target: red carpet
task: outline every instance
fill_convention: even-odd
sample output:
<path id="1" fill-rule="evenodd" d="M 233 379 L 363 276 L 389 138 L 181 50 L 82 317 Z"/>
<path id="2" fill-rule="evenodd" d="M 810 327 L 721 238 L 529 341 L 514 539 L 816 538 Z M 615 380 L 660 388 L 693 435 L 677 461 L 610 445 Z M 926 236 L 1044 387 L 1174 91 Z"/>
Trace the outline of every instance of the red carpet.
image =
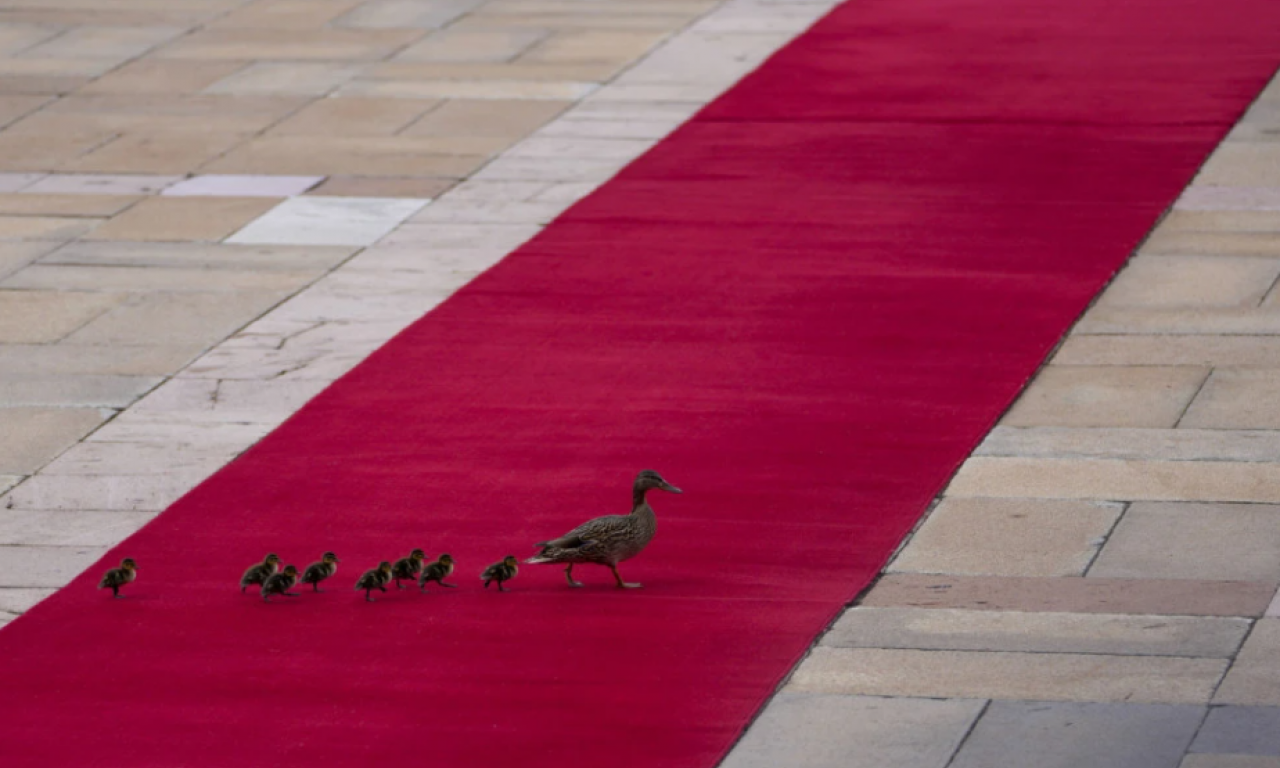
<path id="1" fill-rule="evenodd" d="M 120 602 L 93 590 L 102 565 L 0 632 L 0 765 L 25 766 L 364 766 L 402 764 L 710 768 L 820 630 L 866 583 L 1064 331 L 1152 225 L 1272 72 L 1280 46 L 1280 4 L 1271 0 L 857 0 L 840 9 L 528 245 L 409 329 L 270 436 L 110 555 L 137 558 L 141 576 Z M 618 593 L 603 569 L 580 568 L 588 589 L 569 591 L 555 566 L 525 566 L 506 595 L 479 589 L 480 568 L 600 513 L 627 511 L 630 481 L 640 468 L 656 468 L 686 494 L 653 494 L 660 529 L 653 546 L 621 571 L 646 589 Z M 417 546 L 458 557 L 460 590 L 393 594 L 369 606 L 350 587 L 359 571 Z M 273 549 L 301 567 L 329 548 L 344 560 L 330 592 L 267 605 L 235 589 L 242 567 Z"/>

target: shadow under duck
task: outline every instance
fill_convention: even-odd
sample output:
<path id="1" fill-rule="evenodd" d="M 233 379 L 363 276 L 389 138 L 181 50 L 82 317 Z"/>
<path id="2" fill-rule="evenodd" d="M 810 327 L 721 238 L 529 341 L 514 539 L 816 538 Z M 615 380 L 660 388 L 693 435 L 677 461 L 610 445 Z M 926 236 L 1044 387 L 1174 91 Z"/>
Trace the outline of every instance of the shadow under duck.
<path id="1" fill-rule="evenodd" d="M 649 490 L 658 489 L 674 493 L 683 493 L 680 489 L 669 484 L 656 471 L 644 470 L 638 474 L 633 487 L 633 509 L 628 515 L 609 515 L 596 518 L 582 524 L 558 538 L 536 544 L 541 550 L 538 555 L 527 560 L 528 564 L 551 563 L 567 563 L 565 574 L 570 587 L 582 587 L 572 576 L 573 565 L 580 563 L 593 563 L 610 567 L 619 588 L 639 588 L 641 584 L 624 582 L 618 572 L 617 564 L 638 555 L 648 544 L 656 532 L 656 516 L 645 497 Z"/>

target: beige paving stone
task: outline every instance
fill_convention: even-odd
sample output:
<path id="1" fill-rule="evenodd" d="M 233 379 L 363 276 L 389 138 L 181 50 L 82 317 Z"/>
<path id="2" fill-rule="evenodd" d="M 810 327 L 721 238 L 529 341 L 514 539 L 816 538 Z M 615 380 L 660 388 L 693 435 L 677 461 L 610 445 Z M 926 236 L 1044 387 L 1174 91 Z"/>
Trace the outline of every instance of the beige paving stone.
<path id="1" fill-rule="evenodd" d="M 82 58 L 59 57 L 33 57 L 23 58 L 0 58 L 0 76 L 82 77 L 91 78 L 105 73 L 121 62 L 117 57 Z"/>
<path id="2" fill-rule="evenodd" d="M 1140 247 L 1140 254 L 1153 256 L 1166 255 L 1192 255 L 1206 258 L 1221 257 L 1280 257 L 1280 233 L 1266 232 L 1197 232 L 1157 231 Z"/>
<path id="3" fill-rule="evenodd" d="M 1043 369 L 1001 421 L 1004 426 L 1097 426 L 1174 427 L 1209 373 L 1208 369 L 1199 367 L 1052 366 Z"/>
<path id="4" fill-rule="evenodd" d="M 309 97 L 286 95 L 258 96 L 252 95 L 186 94 L 87 94 L 71 96 L 53 103 L 33 117 L 62 116 L 67 122 L 61 126 L 44 124 L 37 126 L 33 132 L 46 133 L 55 128 L 68 132 L 75 128 L 84 131 L 84 126 L 99 121 L 115 133 L 123 130 L 154 133 L 162 130 L 230 133 L 259 131 L 292 113 L 309 102 Z M 20 128 L 31 122 L 29 117 L 10 129 Z"/>
<path id="5" fill-rule="evenodd" d="M 56 344 L 0 344 L 0 370 L 20 370 L 31 376 L 64 376 L 80 374 L 154 376 L 164 376 L 180 369 L 189 362 L 204 348 L 203 344 L 181 344 L 134 346 L 113 345 L 109 347 L 71 344 L 64 341 Z"/>
<path id="6" fill-rule="evenodd" d="M 880 607 L 953 608 L 971 610 L 1256 617 L 1261 616 L 1276 589 L 1273 581 L 1127 579 L 1060 577 L 1056 578 L 972 576 L 942 574 L 888 573 L 882 576 L 860 602 L 863 606 Z"/>
<path id="7" fill-rule="evenodd" d="M 85 235 L 99 225 L 102 219 L 77 217 L 19 216 L 0 216 L 0 240 L 24 240 L 28 239 L 51 240 L 66 240 Z"/>
<path id="8" fill-rule="evenodd" d="M 71 291 L 130 291 L 231 292 L 251 290 L 270 291 L 290 291 L 314 279 L 316 275 L 314 271 L 289 271 L 215 270 L 178 268 L 158 269 L 147 267 L 56 265 L 35 264 L 20 271 L 0 282 L 0 291 L 7 288 Z"/>
<path id="9" fill-rule="evenodd" d="M 322 29 L 330 22 L 366 0 L 259 0 L 239 7 L 207 25 L 211 29 L 298 29 L 309 30 Z"/>
<path id="10" fill-rule="evenodd" d="M 553 119 L 573 103 L 568 101 L 488 100 L 454 99 L 446 102 L 405 129 L 404 135 L 437 136 L 495 136 L 515 138 L 527 135 Z"/>
<path id="11" fill-rule="evenodd" d="M 11 75 L 0 78 L 0 94 L 13 95 L 29 95 L 58 96 L 70 93 L 90 82 L 92 78 L 85 76 L 52 76 L 30 75 Z"/>
<path id="12" fill-rule="evenodd" d="M 1104 537 L 1121 513 L 1122 506 L 1117 504 L 1033 499 L 962 499 L 946 498 L 939 504 L 888 567 L 887 571 L 1033 576 L 1081 575 L 1095 554 L 1100 537 Z"/>
<path id="13" fill-rule="evenodd" d="M 241 244 L 181 242 L 171 243 L 117 241 L 78 241 L 63 245 L 40 260 L 42 264 L 140 266 L 246 270 L 323 271 L 339 264 L 356 252 L 357 247 L 337 246 L 246 245 Z"/>
<path id="14" fill-rule="evenodd" d="M 997 427 L 974 452 L 974 456 L 996 456 L 1030 458 L 1088 458 L 1187 461 L 1211 460 L 1255 462 L 1272 462 L 1280 453 L 1280 431 L 1246 430 L 1160 429 L 1031 427 L 1027 428 Z"/>
<path id="15" fill-rule="evenodd" d="M 47 253 L 58 247 L 60 243 L 48 241 L 12 241 L 8 242 L 0 242 L 0 280 L 26 266 Z"/>
<path id="16" fill-rule="evenodd" d="M 0 562 L 0 588 L 58 588 L 65 585 L 105 554 L 107 547 L 73 546 L 61 547 L 49 546 L 4 547 Z"/>
<path id="17" fill-rule="evenodd" d="M 70 217 L 111 217 L 143 198 L 138 196 L 120 195 L 62 195 L 40 194 L 0 194 L 0 215 Z"/>
<path id="18" fill-rule="evenodd" d="M 456 183 L 456 179 L 446 178 L 418 177 L 362 176 L 332 176 L 315 188 L 308 191 L 306 195 L 319 195 L 349 197 L 416 198 L 434 198 L 444 193 Z"/>
<path id="19" fill-rule="evenodd" d="M 529 28 L 461 29 L 449 28 L 434 32 L 420 41 L 406 48 L 396 55 L 395 60 L 402 61 L 472 63 L 481 62 L 502 62 L 509 61 L 548 36 L 549 30 Z"/>
<path id="20" fill-rule="evenodd" d="M 75 445 L 42 470 L 44 475 L 97 475 L 102 476 L 163 474 L 171 471 L 211 473 L 219 469 L 239 452 L 239 446 L 216 445 L 204 447 L 171 444 L 99 441 L 86 441 Z"/>
<path id="21" fill-rule="evenodd" d="M 1259 705 L 1280 706 L 1280 619 L 1265 618 L 1258 621 L 1212 701 L 1216 704 Z"/>
<path id="22" fill-rule="evenodd" d="M 154 197 L 143 201 L 95 230 L 90 238 L 102 240 L 161 241 L 216 241 L 228 236 L 278 204 L 279 200 L 271 198 L 252 198 L 222 197 L 214 198 Z"/>
<path id="23" fill-rule="evenodd" d="M 246 61 L 182 61 L 142 58 L 130 62 L 79 88 L 78 94 L 194 94 L 246 66 Z"/>
<path id="24" fill-rule="evenodd" d="M 9 511 L 0 512 L 0 547 L 54 546 L 71 547 L 110 547 L 118 544 L 153 518 L 153 512 L 95 511 Z"/>
<path id="25" fill-rule="evenodd" d="M 204 29 L 167 45 L 154 54 L 162 58 L 283 61 L 298 60 L 373 60 L 385 58 L 425 35 L 425 30 L 382 29 L 378 30 L 327 29 L 278 29 L 238 28 L 234 29 Z"/>
<path id="26" fill-rule="evenodd" d="M 1220 659 L 1064 654 L 883 649 L 843 649 L 818 647 L 802 662 L 783 691 L 787 693 L 814 693 L 1051 701 L 1109 701 L 1206 704 L 1229 662 Z"/>
<path id="27" fill-rule="evenodd" d="M 1280 757 L 1240 755 L 1187 754 L 1178 768 L 1280 768 Z"/>
<path id="28" fill-rule="evenodd" d="M 95 510 L 162 511 L 205 478 L 199 473 L 159 473 L 148 475 L 89 476 L 66 475 L 48 476 L 38 475 L 29 478 L 9 492 L 5 502 L 13 501 L 13 510 Z M 13 586 L 42 586 L 37 584 Z"/>
<path id="29" fill-rule="evenodd" d="M 1164 307 L 1197 306 L 1255 306 L 1260 302 L 1280 274 L 1280 260 L 1260 258 L 1216 256 L 1139 256 L 1132 260 L 1103 293 L 1098 303 L 1107 306 L 1141 306 Z"/>
<path id="30" fill-rule="evenodd" d="M 1280 581 L 1280 506 L 1258 504 L 1138 503 L 1130 506 L 1089 571 L 1090 576 L 1121 578 L 1208 579 L 1258 581 Z"/>
<path id="31" fill-rule="evenodd" d="M 435 0 L 426 4 L 413 0 L 371 0 L 358 6 L 335 22 L 336 26 L 371 29 L 411 27 L 422 28 L 440 28 L 482 5 L 487 0 Z"/>
<path id="32" fill-rule="evenodd" d="M 560 101 L 584 98 L 598 87 L 595 83 L 582 81 L 494 80 L 379 80 L 361 79 L 343 87 L 336 93 L 340 96 L 361 97 L 359 96 L 425 99 L 518 99 Z"/>
<path id="33" fill-rule="evenodd" d="M 221 341 L 278 303 L 284 297 L 281 292 L 245 289 L 230 293 L 149 293 L 98 317 L 67 337 L 68 342 L 76 344 L 113 346 L 124 345 L 163 345 L 208 347 Z"/>
<path id="34" fill-rule="evenodd" d="M 667 36 L 664 32 L 638 30 L 632 31 L 608 30 L 574 30 L 558 32 L 535 46 L 519 58 L 520 61 L 543 62 L 629 62 L 643 55 L 653 48 Z"/>
<path id="35" fill-rule="evenodd" d="M 89 408 L 0 408 L 0 474 L 29 476 L 106 420 L 107 415 L 97 409 Z"/>
<path id="36" fill-rule="evenodd" d="M 259 173 L 293 175 L 363 175 L 460 177 L 469 174 L 488 160 L 488 152 L 501 150 L 505 142 L 483 137 L 430 137 L 272 136 L 259 138 L 239 147 L 201 169 L 208 173 Z"/>
<path id="37" fill-rule="evenodd" d="M 1280 338 L 1249 335 L 1077 335 L 1069 335 L 1050 362 L 1055 366 L 1083 365 L 1088 366 L 1112 365 L 1123 366 L 1191 366 L 1225 367 L 1256 366 L 1280 368 Z"/>
<path id="38" fill-rule="evenodd" d="M 1180 425 L 1190 428 L 1227 429 L 1280 429 L 1280 386 L 1276 386 L 1280 368 L 1217 368 L 1188 410 Z"/>
<path id="39" fill-rule="evenodd" d="M 80 58 L 115 60 L 122 62 L 141 55 L 153 48 L 187 32 L 187 28 L 170 26 L 106 26 L 94 25 L 75 28 L 23 52 L 22 56 L 75 59 Z"/>
<path id="40" fill-rule="evenodd" d="M 204 93 L 237 95 L 246 94 L 287 94 L 307 96 L 321 96 L 350 81 L 364 69 L 362 65 L 342 64 L 323 62 L 262 62 L 253 64 L 207 87 Z"/>
<path id="41" fill-rule="evenodd" d="M 63 33 L 65 29 L 59 26 L 50 24 L 12 23 L 7 23 L 0 30 L 0 56 L 9 56 L 20 53 Z"/>
<path id="42" fill-rule="evenodd" d="M 268 135 L 315 135 L 348 136 L 360 135 L 389 136 L 395 135 L 419 117 L 440 104 L 440 100 L 384 99 L 357 99 L 333 98 L 317 100 L 269 130 Z"/>
<path id="43" fill-rule="evenodd" d="M 0 610 L 15 614 L 23 613 L 53 593 L 53 589 L 27 588 L 0 588 Z"/>
<path id="44" fill-rule="evenodd" d="M 30 135 L 14 132 L 12 128 L 0 133 L 0 166 L 7 171 L 51 171 L 79 156 L 114 139 L 114 134 L 98 130 L 78 128 L 45 131 Z"/>
<path id="45" fill-rule="evenodd" d="M 1252 624 L 1246 619 L 1164 616 L 1157 617 L 1057 612 L 1010 612 L 986 610 L 889 608 L 859 607 L 847 611 L 820 640 L 823 646 L 847 648 L 898 648 L 903 649 L 996 651 L 1227 658 L 1235 654 Z"/>
<path id="46" fill-rule="evenodd" d="M 1280 176 L 1280 145 L 1250 142 L 1246 143 L 1224 143 L 1215 150 L 1196 177 L 1195 183 L 1201 185 L 1244 186 L 1272 186 Z"/>
<path id="47" fill-rule="evenodd" d="M 1207 232 L 1238 233 L 1245 232 L 1280 233 L 1280 211 L 1252 210 L 1185 210 L 1175 209 L 1166 214 L 1157 229 L 1162 235 L 1184 232 Z"/>
<path id="48" fill-rule="evenodd" d="M 498 63 L 412 62 L 397 61 L 370 66 L 363 74 L 364 79 L 381 80 L 472 80 L 559 81 L 601 83 L 611 79 L 625 67 L 625 63 L 615 62 L 512 62 Z"/>
<path id="49" fill-rule="evenodd" d="M 672 32 L 686 26 L 696 14 L 689 13 L 673 14 L 650 14 L 632 13 L 628 15 L 593 13 L 583 13 L 581 5 L 574 9 L 565 9 L 559 12 L 535 13 L 475 13 L 462 17 L 450 25 L 451 29 L 468 30 L 500 28 L 528 28 L 567 31 L 600 32 L 605 34 L 634 32 L 655 34 Z M 649 3 L 627 5 L 628 10 L 649 8 Z"/>
<path id="50" fill-rule="evenodd" d="M 59 340 L 122 301 L 124 296 L 110 293 L 88 293 L 62 289 L 46 290 L 6 290 L 0 287 L 0 343 L 47 343 Z"/>
<path id="51" fill-rule="evenodd" d="M 52 377 L 11 374 L 0 378 L 0 408 L 23 407 L 70 407 L 125 408 L 160 382 L 156 377 L 85 375 Z"/>
<path id="52" fill-rule="evenodd" d="M 0 127 L 7 126 L 51 101 L 48 96 L 40 95 L 6 95 L 0 97 Z"/>
<path id="53" fill-rule="evenodd" d="M 1092 307 L 1072 331 L 1076 334 L 1113 334 L 1280 335 L 1280 315 L 1265 302 L 1262 308 L 1179 308 L 1175 309 L 1112 307 Z"/>
<path id="54" fill-rule="evenodd" d="M 951 497 L 990 497 L 1177 501 L 1280 502 L 1280 463 L 1244 463 L 1213 461 L 1183 461 L 1040 459 L 974 457 L 965 462 L 947 490 Z"/>
<path id="55" fill-rule="evenodd" d="M 62 170 L 87 172 L 118 173 L 187 174 L 244 140 L 242 135 L 207 132 L 174 133 L 125 135 L 101 147 L 64 164 Z"/>

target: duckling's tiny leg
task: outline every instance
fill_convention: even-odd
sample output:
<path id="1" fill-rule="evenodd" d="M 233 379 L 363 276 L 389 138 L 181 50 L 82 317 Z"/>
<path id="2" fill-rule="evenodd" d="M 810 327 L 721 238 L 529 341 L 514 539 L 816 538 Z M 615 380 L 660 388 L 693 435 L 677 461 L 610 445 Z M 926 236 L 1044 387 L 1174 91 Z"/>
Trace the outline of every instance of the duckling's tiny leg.
<path id="1" fill-rule="evenodd" d="M 497 580 L 498 591 L 502 592 L 506 591 L 504 587 L 503 586 L 503 582 L 502 578 Z"/>
<path id="2" fill-rule="evenodd" d="M 371 595 L 371 588 L 366 590 L 366 601 L 371 602 L 375 602 L 375 599 Z"/>
<path id="3" fill-rule="evenodd" d="M 319 590 L 318 583 L 320 582 L 312 582 L 313 586 L 313 591 L 316 592 L 320 592 L 323 590 Z"/>
<path id="4" fill-rule="evenodd" d="M 582 587 L 583 584 L 573 579 L 572 574 L 573 564 L 569 563 L 565 570 L 566 578 L 570 587 Z"/>
<path id="5" fill-rule="evenodd" d="M 633 589 L 642 587 L 641 583 L 627 583 L 622 580 L 615 565 L 610 564 L 609 566 L 617 582 L 617 586 L 620 588 L 629 589 Z"/>

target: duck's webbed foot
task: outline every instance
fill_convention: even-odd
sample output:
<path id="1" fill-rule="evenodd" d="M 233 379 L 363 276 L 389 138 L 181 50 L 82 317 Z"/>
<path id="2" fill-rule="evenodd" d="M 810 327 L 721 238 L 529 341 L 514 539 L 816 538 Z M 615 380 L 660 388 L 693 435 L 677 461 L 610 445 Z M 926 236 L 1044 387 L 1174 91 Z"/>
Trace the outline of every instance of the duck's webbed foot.
<path id="1" fill-rule="evenodd" d="M 629 583 L 623 581 L 615 565 L 609 565 L 619 588 L 628 589 L 637 589 L 642 587 L 642 584 L 638 583 Z"/>
<path id="2" fill-rule="evenodd" d="M 566 578 L 569 586 L 577 588 L 584 585 L 580 582 L 575 580 L 572 576 L 573 564 L 571 563 L 565 569 Z"/>

